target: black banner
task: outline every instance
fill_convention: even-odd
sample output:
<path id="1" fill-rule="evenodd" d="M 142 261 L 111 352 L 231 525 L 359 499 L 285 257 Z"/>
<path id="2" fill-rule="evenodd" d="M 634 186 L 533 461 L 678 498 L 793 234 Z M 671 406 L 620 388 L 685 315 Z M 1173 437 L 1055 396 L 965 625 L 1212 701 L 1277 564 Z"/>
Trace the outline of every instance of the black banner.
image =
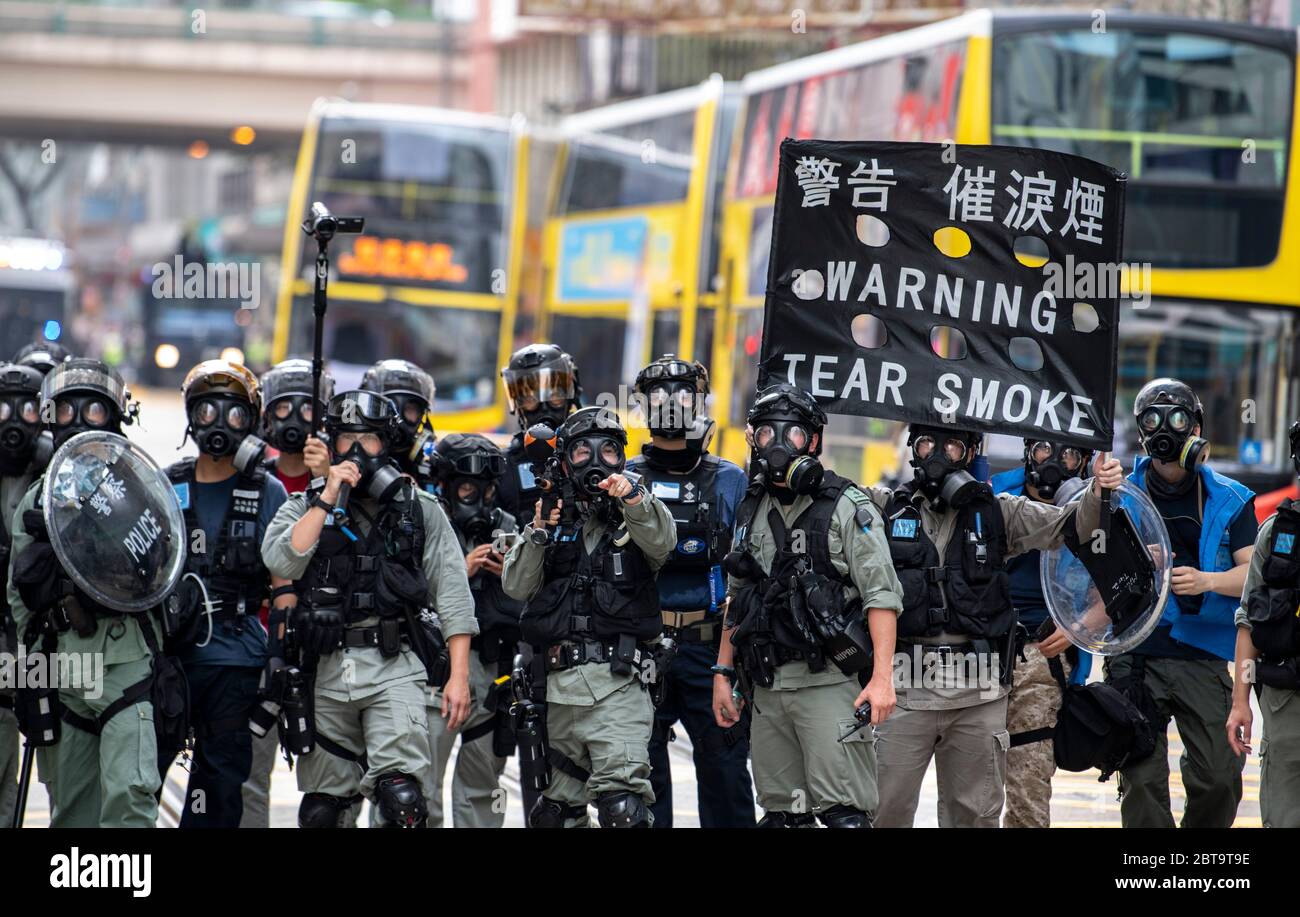
<path id="1" fill-rule="evenodd" d="M 1121 263 L 1125 175 L 1088 159 L 1037 149 L 924 143 L 799 141 L 786 139 L 781 147 L 759 384 L 789 380 L 810 391 L 827 411 L 1034 437 L 1103 450 L 1111 448 L 1114 429 L 1119 300 L 1141 284 L 1141 270 Z"/>

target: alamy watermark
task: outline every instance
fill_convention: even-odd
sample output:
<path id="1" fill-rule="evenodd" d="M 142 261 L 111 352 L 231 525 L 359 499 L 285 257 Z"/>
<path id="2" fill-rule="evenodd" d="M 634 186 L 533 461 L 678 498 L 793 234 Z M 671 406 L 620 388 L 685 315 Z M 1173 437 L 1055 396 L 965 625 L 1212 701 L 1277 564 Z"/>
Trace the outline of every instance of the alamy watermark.
<path id="1" fill-rule="evenodd" d="M 1064 262 L 1048 261 L 1042 269 L 1046 279 L 1043 289 L 1057 300 L 1084 300 L 1125 299 L 1134 303 L 1136 309 L 1147 308 L 1151 299 L 1151 263 L 1139 263 L 1076 261 L 1073 255 L 1066 255 Z"/>
<path id="2" fill-rule="evenodd" d="M 260 304 L 260 262 L 186 262 L 178 253 L 172 262 L 156 262 L 151 269 L 153 277 L 152 292 L 155 298 L 193 300 L 216 299 L 239 299 L 244 309 L 255 310 Z"/>
<path id="3" fill-rule="evenodd" d="M 20 644 L 17 653 L 7 652 L 0 653 L 0 689 L 27 689 L 38 690 L 51 688 L 80 692 L 85 699 L 97 699 L 103 696 L 104 657 L 102 653 L 27 653 L 25 647 Z"/>

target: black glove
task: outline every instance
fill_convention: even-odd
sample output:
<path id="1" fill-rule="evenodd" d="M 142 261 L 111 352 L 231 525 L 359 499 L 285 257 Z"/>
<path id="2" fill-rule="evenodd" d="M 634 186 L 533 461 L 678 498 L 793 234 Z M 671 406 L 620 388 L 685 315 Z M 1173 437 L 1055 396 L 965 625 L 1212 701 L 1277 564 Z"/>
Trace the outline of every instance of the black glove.
<path id="1" fill-rule="evenodd" d="M 318 655 L 325 655 L 337 649 L 343 637 L 344 619 L 341 610 L 334 608 L 315 608 L 305 614 L 305 626 L 303 630 L 303 644 L 304 648 Z"/>
<path id="2" fill-rule="evenodd" d="M 277 703 L 281 703 L 285 681 L 283 673 L 287 666 L 284 660 L 278 656 L 272 656 L 267 660 L 259 680 L 258 693 L 259 698 L 271 700 Z"/>

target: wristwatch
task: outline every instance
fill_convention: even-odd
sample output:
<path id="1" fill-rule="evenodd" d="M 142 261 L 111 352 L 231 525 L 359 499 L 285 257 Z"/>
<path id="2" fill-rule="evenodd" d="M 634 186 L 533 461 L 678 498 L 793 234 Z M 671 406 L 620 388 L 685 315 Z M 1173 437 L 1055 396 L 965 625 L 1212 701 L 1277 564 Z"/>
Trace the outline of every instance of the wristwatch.
<path id="1" fill-rule="evenodd" d="M 529 539 L 534 545 L 545 546 L 550 543 L 550 534 L 546 529 L 532 528 L 529 534 Z"/>
<path id="2" fill-rule="evenodd" d="M 733 679 L 735 675 L 735 671 L 734 667 L 726 666 L 716 664 L 710 667 L 711 673 L 715 675 L 722 675 L 730 679 Z"/>
<path id="3" fill-rule="evenodd" d="M 315 494 L 309 502 L 309 508 L 319 508 L 325 511 L 327 515 L 331 514 L 335 509 L 336 505 L 323 499 L 320 494 Z"/>
<path id="4" fill-rule="evenodd" d="M 639 482 L 638 482 L 629 493 L 620 498 L 622 503 L 627 504 L 631 501 L 644 494 L 645 490 Z"/>

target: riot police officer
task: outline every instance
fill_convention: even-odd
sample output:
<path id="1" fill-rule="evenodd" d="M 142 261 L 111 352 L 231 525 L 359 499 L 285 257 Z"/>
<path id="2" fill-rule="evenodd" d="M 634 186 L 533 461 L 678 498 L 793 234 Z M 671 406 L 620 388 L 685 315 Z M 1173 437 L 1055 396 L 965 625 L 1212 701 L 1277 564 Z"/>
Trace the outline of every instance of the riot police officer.
<path id="1" fill-rule="evenodd" d="M 995 496 L 987 484 L 976 481 L 967 470 L 982 444 L 982 433 L 912 423 L 909 433 L 914 481 L 897 491 L 875 486 L 870 494 L 889 522 L 886 535 L 903 590 L 903 609 L 898 623 L 899 650 L 907 659 L 899 668 L 898 712 L 878 730 L 881 782 L 877 827 L 907 827 L 913 824 L 922 781 L 932 756 L 936 759 L 941 827 L 997 827 L 1004 800 L 1005 759 L 1008 748 L 1007 705 L 1016 639 L 1016 612 L 1009 597 L 1006 561 L 1031 549 L 1048 550 L 1064 544 L 1066 525 L 1074 524 L 1081 541 L 1087 541 L 1100 520 L 1099 487 L 1114 489 L 1123 482 L 1119 461 L 1099 462 L 1078 512 L 1006 493 Z"/>
<path id="2" fill-rule="evenodd" d="M 1294 611 L 1300 597 L 1300 552 L 1296 543 L 1300 532 L 1300 510 L 1289 498 L 1261 525 L 1235 620 L 1238 629 L 1235 651 L 1233 703 L 1226 725 L 1227 740 L 1236 756 L 1244 756 L 1251 751 L 1253 714 L 1248 696 L 1254 685 L 1262 714 L 1267 753 L 1261 748 L 1260 791 L 1261 823 L 1266 827 L 1300 827 L 1300 706 L 1295 699 L 1300 689 L 1300 621 Z M 1300 476 L 1300 421 L 1290 427 L 1289 436 L 1293 467 Z"/>
<path id="3" fill-rule="evenodd" d="M 3 514 L 3 527 L 0 531 L 0 556 L 7 579 L 10 559 L 10 530 L 15 508 L 32 482 L 33 474 L 42 470 L 37 453 L 42 431 L 39 412 L 39 394 L 43 375 L 33 368 L 10 363 L 0 365 L 0 510 Z M 0 828 L 11 824 L 18 793 L 19 753 L 19 732 L 14 710 L 15 693 L 12 687 L 0 688 Z M 0 653 L 16 654 L 18 645 L 16 628 L 5 596 L 0 601 Z"/>
<path id="4" fill-rule="evenodd" d="M 1062 656 L 1072 683 L 1085 684 L 1093 659 L 1070 643 L 1063 630 L 1051 622 L 1041 587 L 1039 550 L 1030 550 L 1008 561 L 1007 568 L 1011 600 L 1027 639 L 1022 658 L 1015 666 L 1008 702 L 1007 727 L 1011 739 L 1006 761 L 1006 801 L 1003 823 L 1005 827 L 1050 827 L 1051 780 L 1056 770 L 1051 732 L 1063 698 L 1060 686 L 1050 670 L 1049 659 Z M 1026 438 L 1022 465 L 994 476 L 990 483 L 995 494 L 1021 495 L 1046 504 L 1062 504 L 1081 485 L 1093 456 L 1092 451 L 1059 443 Z"/>
<path id="5" fill-rule="evenodd" d="M 611 411 L 591 406 L 573 413 L 554 434 L 555 450 L 545 482 L 562 493 L 553 511 L 543 514 L 543 501 L 537 501 L 532 521 L 506 556 L 502 578 L 506 594 L 527 603 L 521 621 L 522 637 L 534 647 L 536 666 L 545 670 L 546 729 L 553 768 L 551 782 L 531 810 L 529 824 L 534 827 L 576 827 L 588 824 L 587 803 L 595 802 L 601 827 L 650 827 L 652 797 L 648 751 L 654 711 L 646 685 L 656 677 L 656 653 L 652 644 L 662 635 L 662 617 L 655 577 L 676 544 L 676 529 L 667 507 L 625 472 L 627 434 Z M 569 516 L 565 517 L 564 500 L 571 499 Z"/>
<path id="6" fill-rule="evenodd" d="M 72 357 L 65 348 L 53 341 L 41 341 L 28 344 L 19 349 L 13 359 L 14 363 L 36 369 L 43 377 L 55 366 L 65 362 Z"/>
<path id="7" fill-rule="evenodd" d="M 1231 712 L 1231 684 L 1226 665 L 1240 639 L 1235 621 L 1258 533 L 1253 491 L 1208 465 L 1209 441 L 1203 436 L 1204 410 L 1193 389 L 1177 379 L 1159 378 L 1147 383 L 1135 398 L 1134 417 L 1141 447 L 1147 454 L 1138 458 L 1128 479 L 1147 493 L 1166 526 L 1173 556 L 1169 596 L 1155 631 L 1132 651 L 1105 659 L 1106 679 L 1140 698 L 1157 735 L 1155 753 L 1120 769 L 1121 816 L 1124 827 L 1174 827 L 1170 803 L 1166 729 L 1171 718 L 1177 722 L 1184 747 L 1180 772 L 1187 799 L 1181 823 L 1187 827 L 1231 827 L 1242 796 L 1245 758 L 1230 746 L 1222 729 Z"/>
<path id="8" fill-rule="evenodd" d="M 459 728 L 469 712 L 469 643 L 478 629 L 462 556 L 454 533 L 435 497 L 421 490 L 397 468 L 390 449 L 397 436 L 397 410 L 387 397 L 363 390 L 339 393 L 328 404 L 324 423 L 330 446 L 313 437 L 305 448 L 306 462 L 324 486 L 290 498 L 277 515 L 262 546 L 263 558 L 271 574 L 294 580 L 299 605 L 289 620 L 289 663 L 313 679 L 314 749 L 298 758 L 298 784 L 304 795 L 298 817 L 302 827 L 343 827 L 363 796 L 377 808 L 381 826 L 420 827 L 426 822 L 432 787 L 425 700 L 431 682 L 446 678 L 442 708 L 449 730 Z M 440 673 L 425 609 L 435 609 L 449 649 L 450 676 Z M 284 657 L 281 622 L 272 614 L 272 669 Z M 340 504 L 345 483 L 351 490 L 346 506 Z"/>
<path id="9" fill-rule="evenodd" d="M 505 811 L 499 777 L 515 745 L 509 715 L 509 693 L 495 683 L 509 676 L 519 640 L 519 619 L 523 604 L 505 595 L 501 581 L 504 554 L 518 529 L 515 518 L 497 507 L 498 483 L 506 468 L 501 449 L 483 435 L 454 433 L 439 440 L 432 461 L 440 497 L 459 540 L 474 601 L 480 633 L 472 639 L 469 662 L 471 713 L 459 732 L 460 742 L 452 784 L 452 811 L 455 827 L 502 827 Z M 434 764 L 434 793 L 430 800 L 430 828 L 443 826 L 441 787 L 455 738 L 436 711 L 441 701 L 439 692 L 433 692 L 429 719 L 430 749 Z"/>
<path id="10" fill-rule="evenodd" d="M 726 560 L 729 600 L 725 632 L 714 671 L 713 706 L 720 727 L 737 724 L 743 704 L 753 707 L 751 734 L 754 777 L 764 828 L 814 826 L 817 820 L 832 828 L 868 828 L 877 803 L 877 768 L 869 730 L 855 727 L 855 697 L 872 726 L 885 721 L 895 705 L 891 673 L 896 615 L 901 605 L 901 588 L 888 561 L 881 517 L 867 495 L 847 479 L 825 470 L 819 462 L 826 416 L 811 394 L 782 382 L 761 390 L 747 415 L 746 437 L 751 447 L 751 486 L 737 513 L 735 549 Z"/>
<path id="11" fill-rule="evenodd" d="M 423 489 L 433 492 L 429 452 L 435 440 L 435 434 L 430 413 L 436 393 L 435 381 L 431 375 L 412 362 L 399 359 L 384 359 L 371 366 L 363 376 L 360 388 L 387 396 L 392 400 L 398 411 L 398 425 L 391 451 L 402 471 L 412 476 Z"/>
<path id="12" fill-rule="evenodd" d="M 313 406 L 313 380 L 310 360 L 290 359 L 275 365 L 258 379 L 261 390 L 263 406 L 259 429 L 261 436 L 277 453 L 264 461 L 263 468 L 280 481 L 289 496 L 306 490 L 311 476 L 303 455 L 303 450 L 311 433 L 313 420 L 333 396 L 335 383 L 328 371 L 323 371 L 320 379 L 321 401 Z M 253 739 L 253 761 L 249 778 L 243 786 L 243 811 L 239 827 L 269 827 L 269 806 L 270 786 L 278 745 L 276 730 L 270 729 Z M 264 605 L 260 618 L 264 626 L 269 624 L 268 607 Z M 290 606 L 296 599 L 286 597 L 281 604 Z"/>
<path id="13" fill-rule="evenodd" d="M 714 424 L 703 412 L 709 376 L 703 364 L 663 356 L 641 369 L 635 384 L 652 438 L 640 457 L 629 460 L 628 469 L 641 474 L 644 485 L 671 510 L 677 529 L 677 542 L 658 579 L 666 638 L 671 639 L 677 651 L 665 674 L 650 747 L 654 824 L 658 828 L 672 828 L 672 780 L 667 746 L 673 726 L 680 720 L 690 736 L 695 764 L 701 827 L 753 827 L 754 819 L 753 790 L 747 763 L 749 752 L 747 722 L 722 729 L 712 716 L 713 669 L 722 635 L 722 616 L 726 587 L 721 562 L 730 549 L 735 514 L 749 484 L 742 468 L 707 452 Z"/>
<path id="14" fill-rule="evenodd" d="M 187 435 L 198 445 L 199 457 L 182 459 L 166 469 L 186 520 L 186 571 L 176 632 L 169 637 L 169 645 L 179 653 L 189 683 L 191 719 L 196 738 L 181 827 L 239 827 L 242 814 L 242 784 L 248 779 L 252 763 L 252 741 L 247 714 L 254 705 L 260 676 L 267 661 L 267 635 L 258 613 L 275 588 L 281 607 L 293 603 L 289 580 L 271 577 L 261 562 L 260 547 L 268 526 L 287 497 L 284 486 L 262 466 L 265 444 L 253 432 L 261 416 L 262 396 L 256 376 L 241 364 L 223 360 L 207 360 L 190 369 L 181 387 L 188 420 Z M 159 762 L 164 778 L 171 760 Z"/>
<path id="15" fill-rule="evenodd" d="M 149 614 L 123 614 L 104 607 L 75 585 L 56 557 L 36 507 L 43 482 L 38 477 L 16 508 L 12 525 L 13 548 L 8 595 L 18 632 L 27 647 L 45 646 L 61 653 L 86 654 L 103 660 L 101 683 L 94 691 L 59 685 L 58 698 L 65 712 L 63 733 L 53 751 L 52 827 L 151 827 L 156 823 L 160 779 L 153 707 L 147 687 L 151 681 L 154 657 L 160 653 L 159 624 Z M 42 381 L 41 404 L 51 406 L 55 449 L 78 433 L 100 431 L 121 433 L 123 425 L 133 421 L 136 411 L 121 377 L 103 362 L 87 359 L 75 359 L 56 365 Z"/>
<path id="16" fill-rule="evenodd" d="M 506 450 L 507 469 L 500 482 L 499 502 L 502 509 L 519 519 L 531 518 L 534 506 L 541 493 L 534 481 L 530 461 L 524 451 L 524 432 L 537 423 L 545 424 L 553 430 L 558 429 L 571 412 L 581 405 L 581 389 L 577 367 L 571 356 L 553 344 L 531 344 L 515 352 L 502 372 L 507 394 L 508 410 L 517 418 L 519 429 Z"/>

